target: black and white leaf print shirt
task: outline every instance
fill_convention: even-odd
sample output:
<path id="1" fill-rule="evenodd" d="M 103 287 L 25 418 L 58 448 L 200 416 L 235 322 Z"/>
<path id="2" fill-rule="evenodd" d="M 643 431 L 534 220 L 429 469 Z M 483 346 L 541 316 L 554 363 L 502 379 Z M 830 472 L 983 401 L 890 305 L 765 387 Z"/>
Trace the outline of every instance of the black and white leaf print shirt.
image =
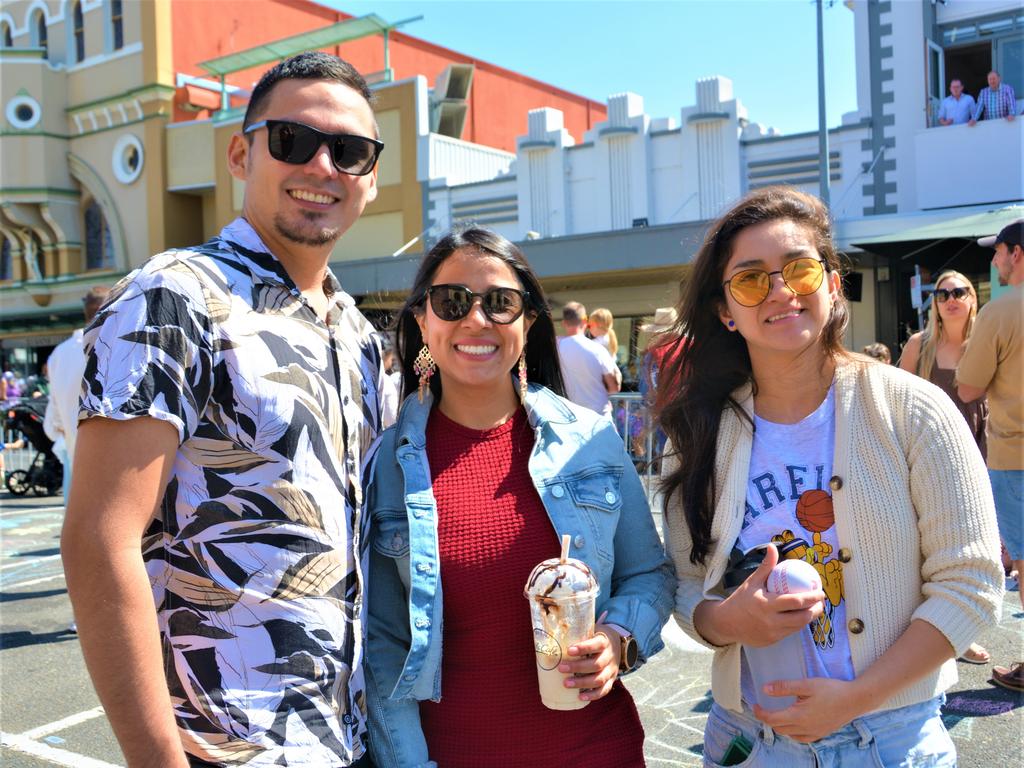
<path id="1" fill-rule="evenodd" d="M 87 363 L 79 418 L 127 419 L 144 415 L 173 424 L 181 442 L 164 498 L 144 537 L 143 555 L 155 597 L 170 692 L 185 751 L 204 760 L 234 766 L 345 766 L 365 752 L 365 706 L 362 664 L 363 561 L 360 542 L 365 456 L 381 430 L 382 367 L 379 341 L 373 329 L 330 274 L 335 291 L 326 323 L 317 316 L 247 221 L 239 218 L 203 246 L 159 254 L 120 282 L 86 334 Z"/>

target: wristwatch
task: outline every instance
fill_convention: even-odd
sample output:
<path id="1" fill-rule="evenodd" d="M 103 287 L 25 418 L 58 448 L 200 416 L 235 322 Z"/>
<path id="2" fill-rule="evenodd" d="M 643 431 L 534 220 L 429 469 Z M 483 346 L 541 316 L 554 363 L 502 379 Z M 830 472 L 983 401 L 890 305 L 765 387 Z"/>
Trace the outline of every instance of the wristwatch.
<path id="1" fill-rule="evenodd" d="M 621 637 L 620 644 L 620 649 L 619 668 L 621 673 L 625 673 L 630 671 L 637 665 L 639 651 L 637 642 L 631 634 L 626 634 Z"/>

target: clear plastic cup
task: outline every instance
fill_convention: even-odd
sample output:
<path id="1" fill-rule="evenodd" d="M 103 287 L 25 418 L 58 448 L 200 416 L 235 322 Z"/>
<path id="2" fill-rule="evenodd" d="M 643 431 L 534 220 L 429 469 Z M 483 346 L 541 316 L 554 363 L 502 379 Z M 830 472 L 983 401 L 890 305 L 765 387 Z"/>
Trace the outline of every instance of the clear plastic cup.
<path id="1" fill-rule="evenodd" d="M 580 560 L 568 558 L 563 562 L 557 557 L 538 564 L 531 574 L 524 592 L 530 604 L 539 688 L 542 702 L 546 707 L 556 710 L 571 710 L 583 708 L 590 702 L 579 699 L 579 689 L 566 688 L 563 683 L 567 675 L 558 670 L 559 665 L 568 658 L 568 648 L 593 636 L 595 620 L 595 607 L 599 586 L 588 566 Z"/>

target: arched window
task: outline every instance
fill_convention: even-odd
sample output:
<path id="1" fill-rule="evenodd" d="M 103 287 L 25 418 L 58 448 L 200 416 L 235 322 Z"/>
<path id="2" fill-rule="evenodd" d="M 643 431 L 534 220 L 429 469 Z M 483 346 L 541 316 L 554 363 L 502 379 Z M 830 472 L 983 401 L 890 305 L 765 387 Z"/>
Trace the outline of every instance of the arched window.
<path id="1" fill-rule="evenodd" d="M 35 18 L 33 35 L 34 37 L 33 42 L 34 46 L 44 50 L 44 57 L 48 58 L 48 30 L 44 12 L 39 8 L 35 14 Z"/>
<path id="2" fill-rule="evenodd" d="M 0 30 L 2 30 L 2 46 L 6 48 L 12 48 L 13 46 L 12 32 L 10 24 L 6 22 L 2 22 L 0 25 Z"/>
<path id="3" fill-rule="evenodd" d="M 122 0 L 111 0 L 111 21 L 112 31 L 113 49 L 118 50 L 122 48 L 124 44 L 123 29 L 123 15 Z"/>
<path id="4" fill-rule="evenodd" d="M 7 237 L 0 235 L 0 239 L 2 239 L 2 246 L 0 246 L 0 280 L 9 280 L 13 277 L 12 254 L 12 250 L 10 241 Z"/>
<path id="5" fill-rule="evenodd" d="M 85 209 L 85 243 L 86 247 L 85 262 L 86 269 L 100 269 L 114 267 L 113 245 L 110 230 L 99 204 L 93 199 Z"/>
<path id="6" fill-rule="evenodd" d="M 84 60 L 85 56 L 85 40 L 84 19 L 81 4 L 81 2 L 75 2 L 73 9 L 73 33 L 75 53 L 75 62 L 80 62 Z"/>

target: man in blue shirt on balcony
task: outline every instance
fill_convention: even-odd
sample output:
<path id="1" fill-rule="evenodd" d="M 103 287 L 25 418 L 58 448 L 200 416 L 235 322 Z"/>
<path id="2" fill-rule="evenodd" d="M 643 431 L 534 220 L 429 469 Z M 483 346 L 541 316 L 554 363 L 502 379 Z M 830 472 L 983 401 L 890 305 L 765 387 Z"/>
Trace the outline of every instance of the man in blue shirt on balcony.
<path id="1" fill-rule="evenodd" d="M 1004 118 L 1008 121 L 1014 121 L 1017 110 L 1016 100 L 1013 88 L 1008 84 L 1001 84 L 1001 77 L 995 70 L 989 72 L 987 77 L 988 87 L 982 89 L 978 97 L 974 114 L 968 125 L 973 126 L 980 119 L 989 120 L 993 119 Z"/>
<path id="2" fill-rule="evenodd" d="M 973 97 L 964 93 L 963 85 L 960 79 L 953 79 L 950 83 L 949 89 L 951 94 L 942 100 L 938 114 L 938 123 L 943 126 L 967 123 L 972 117 L 976 107 L 976 103 Z"/>

